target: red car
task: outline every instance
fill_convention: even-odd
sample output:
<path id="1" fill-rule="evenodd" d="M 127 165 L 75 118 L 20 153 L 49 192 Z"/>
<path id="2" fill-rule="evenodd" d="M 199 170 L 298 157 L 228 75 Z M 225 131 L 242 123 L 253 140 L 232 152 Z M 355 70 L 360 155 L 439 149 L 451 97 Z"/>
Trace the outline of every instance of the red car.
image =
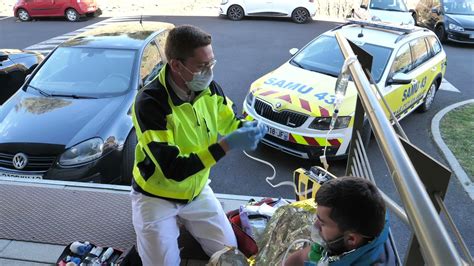
<path id="1" fill-rule="evenodd" d="M 18 0 L 13 9 L 15 18 L 16 16 L 22 21 L 27 21 L 34 17 L 66 17 L 67 20 L 72 21 L 78 21 L 81 16 L 89 16 L 100 15 L 100 9 L 98 8 L 96 0 Z"/>

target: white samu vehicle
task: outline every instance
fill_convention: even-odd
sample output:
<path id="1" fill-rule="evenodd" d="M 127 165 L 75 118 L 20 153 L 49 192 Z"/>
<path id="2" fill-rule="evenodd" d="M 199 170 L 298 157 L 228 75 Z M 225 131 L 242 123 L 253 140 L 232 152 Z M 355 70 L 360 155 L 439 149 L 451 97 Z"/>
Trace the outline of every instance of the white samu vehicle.
<path id="1" fill-rule="evenodd" d="M 430 108 L 446 71 L 446 55 L 436 35 L 431 31 L 417 27 L 403 27 L 357 21 L 353 21 L 318 36 L 299 51 L 289 50 L 295 55 L 278 68 L 253 82 L 243 105 L 244 115 L 248 121 L 256 119 L 269 126 L 269 130 L 262 142 L 292 155 L 304 158 L 317 158 L 327 146 L 326 155 L 330 157 L 346 156 L 352 134 L 357 93 L 355 85 L 350 81 L 333 130 L 328 133 L 335 100 L 334 91 L 336 80 L 345 61 L 335 38 L 335 33 L 340 32 L 348 39 L 369 53 L 373 56 L 371 75 L 397 118 L 401 119 L 416 109 L 426 111 Z M 370 129 L 362 131 L 370 133 Z M 387 118 L 390 114 L 386 109 Z"/>

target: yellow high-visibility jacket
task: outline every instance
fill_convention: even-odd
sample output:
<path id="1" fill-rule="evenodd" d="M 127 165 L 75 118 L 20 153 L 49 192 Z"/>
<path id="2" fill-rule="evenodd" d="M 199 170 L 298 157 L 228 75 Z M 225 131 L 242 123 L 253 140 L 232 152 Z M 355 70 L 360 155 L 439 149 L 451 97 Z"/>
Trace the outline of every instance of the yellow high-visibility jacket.
<path id="1" fill-rule="evenodd" d="M 208 88 L 198 93 L 192 102 L 183 102 L 175 93 L 169 84 L 169 65 L 165 65 L 157 77 L 137 94 L 132 110 L 132 117 L 138 141 L 135 151 L 135 157 L 132 186 L 137 191 L 147 195 L 182 202 L 189 202 L 198 196 L 207 182 L 211 167 L 226 154 L 221 146 L 217 143 L 218 135 L 227 135 L 241 126 L 242 121 L 236 117 L 233 107 L 233 103 L 226 97 L 218 84 L 213 81 Z"/>

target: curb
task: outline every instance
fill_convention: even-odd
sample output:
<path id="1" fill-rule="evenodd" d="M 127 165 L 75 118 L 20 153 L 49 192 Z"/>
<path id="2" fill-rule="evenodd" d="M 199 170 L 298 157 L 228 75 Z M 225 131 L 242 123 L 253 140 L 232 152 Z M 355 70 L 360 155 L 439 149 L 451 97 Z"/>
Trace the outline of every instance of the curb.
<path id="1" fill-rule="evenodd" d="M 445 143 L 442 138 L 440 130 L 440 122 L 443 117 L 449 112 L 454 109 L 459 107 L 470 103 L 474 103 L 474 99 L 470 99 L 465 101 L 459 102 L 446 107 L 437 113 L 432 120 L 431 127 L 433 138 L 436 143 L 444 155 L 455 175 L 471 199 L 474 200 L 474 183 L 470 179 L 456 158 L 452 152 Z"/>

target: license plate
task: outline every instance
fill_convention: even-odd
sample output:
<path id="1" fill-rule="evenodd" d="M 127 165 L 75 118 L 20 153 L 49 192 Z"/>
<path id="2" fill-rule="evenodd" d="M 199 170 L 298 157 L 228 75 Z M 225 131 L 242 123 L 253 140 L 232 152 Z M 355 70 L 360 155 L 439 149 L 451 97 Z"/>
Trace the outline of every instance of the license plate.
<path id="1" fill-rule="evenodd" d="M 36 175 L 22 174 L 7 172 L 0 171 L 0 177 L 8 177 L 15 178 L 32 179 L 43 179 L 43 176 L 41 175 Z"/>
<path id="2" fill-rule="evenodd" d="M 470 34 L 470 39 L 474 39 L 474 34 Z"/>
<path id="3" fill-rule="evenodd" d="M 289 133 L 269 126 L 267 126 L 268 128 L 268 132 L 266 133 L 273 136 L 284 140 L 287 141 L 289 140 Z"/>

